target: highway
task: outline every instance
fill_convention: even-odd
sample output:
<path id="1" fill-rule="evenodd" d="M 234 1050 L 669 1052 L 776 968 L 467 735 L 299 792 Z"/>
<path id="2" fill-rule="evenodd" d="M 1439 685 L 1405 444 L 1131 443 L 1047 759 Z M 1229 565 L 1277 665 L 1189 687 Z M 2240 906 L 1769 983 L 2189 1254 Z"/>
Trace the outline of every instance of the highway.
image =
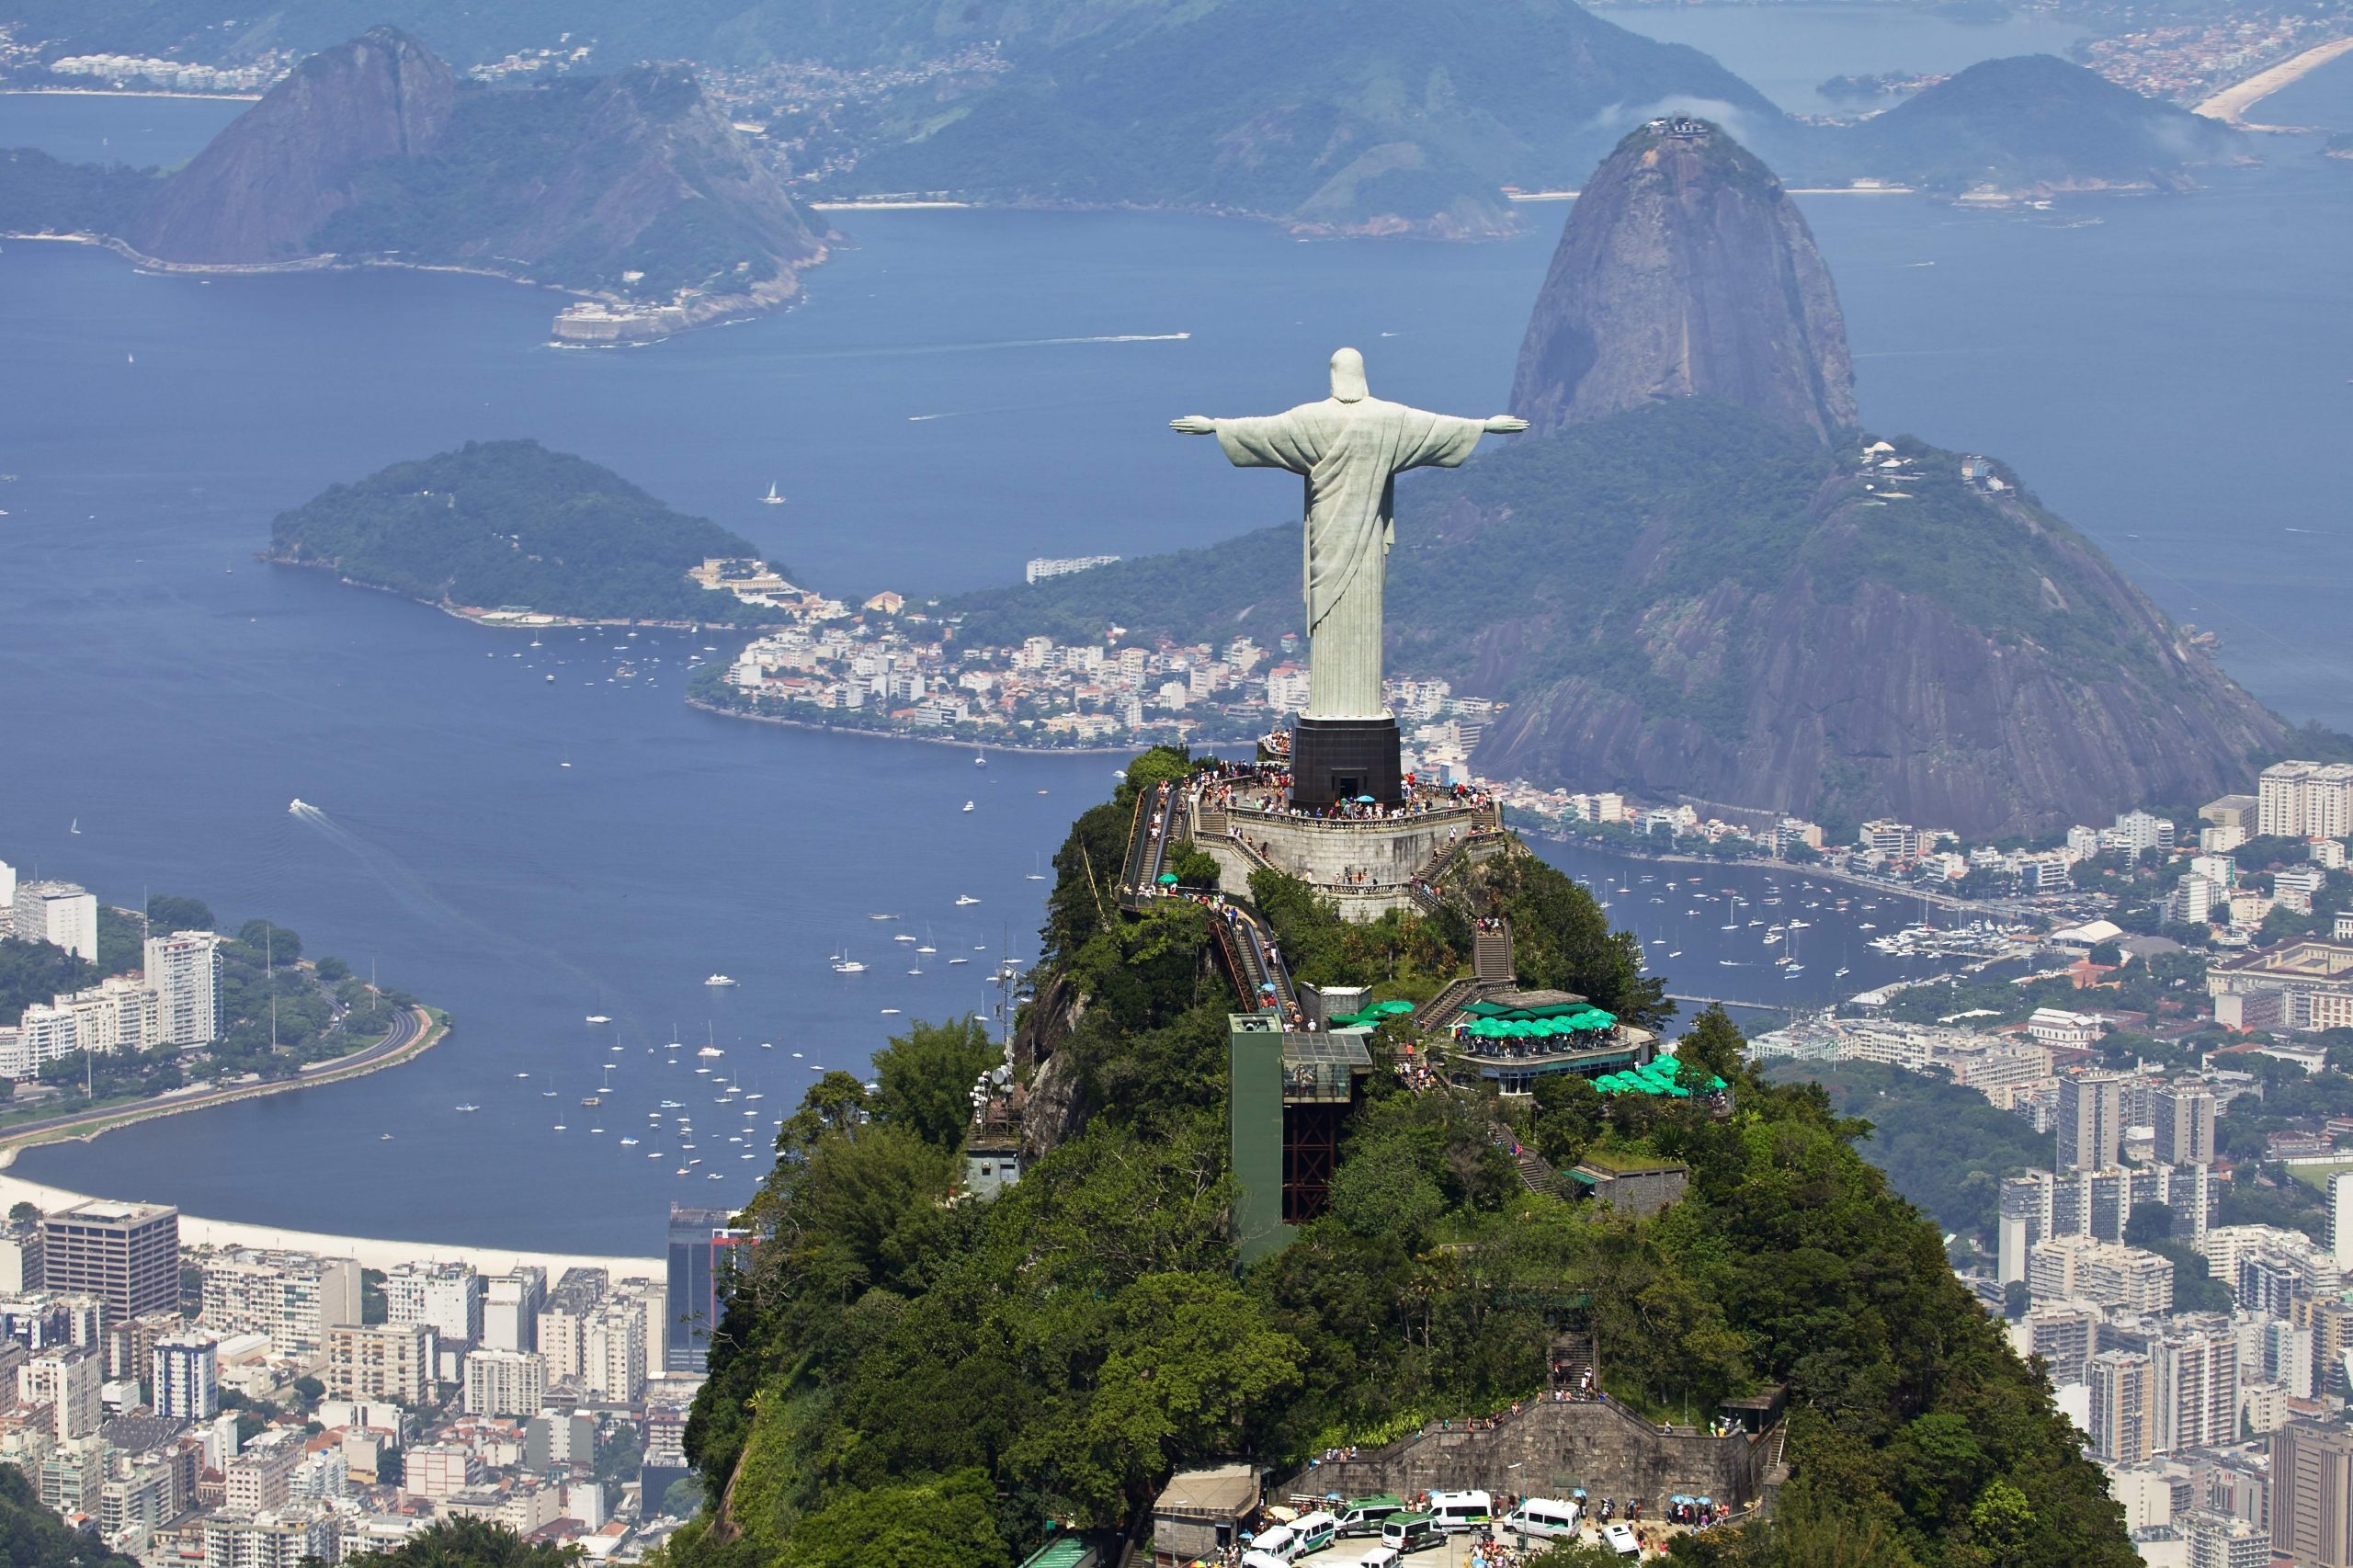
<path id="1" fill-rule="evenodd" d="M 77 1110 L 0 1130 L 0 1148 L 7 1157 L 27 1147 L 74 1138 L 89 1138 L 131 1122 L 226 1104 L 237 1100 L 339 1081 L 400 1063 L 437 1042 L 448 1027 L 436 1024 L 421 1006 L 404 1009 L 398 1022 L 382 1041 L 291 1078 L 222 1085 L 199 1094 L 173 1096 Z"/>

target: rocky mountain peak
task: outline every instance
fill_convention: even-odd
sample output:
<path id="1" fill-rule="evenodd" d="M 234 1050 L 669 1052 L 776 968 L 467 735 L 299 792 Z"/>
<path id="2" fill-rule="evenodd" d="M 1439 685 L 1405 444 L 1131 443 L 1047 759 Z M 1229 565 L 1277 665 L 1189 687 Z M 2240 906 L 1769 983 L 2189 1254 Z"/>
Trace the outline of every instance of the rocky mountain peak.
<path id="1" fill-rule="evenodd" d="M 1672 398 L 1700 396 L 1738 403 L 1778 424 L 1806 427 L 1824 438 L 1855 425 L 1858 415 L 1844 325 L 1831 278 L 1802 217 L 1768 168 L 1720 127 L 1702 119 L 1655 119 L 1627 136 L 1587 181 L 1574 205 L 1535 307 L 1518 362 L 1510 406 L 1542 434 Z"/>
<path id="2" fill-rule="evenodd" d="M 311 56 L 221 134 L 161 190 L 126 236 L 136 249 L 166 261 L 249 265 L 302 255 L 307 239 L 335 212 L 354 203 L 353 181 L 363 170 L 385 158 L 419 155 L 432 150 L 452 118 L 458 85 L 449 67 L 424 45 L 395 28 L 379 26 L 354 40 Z"/>

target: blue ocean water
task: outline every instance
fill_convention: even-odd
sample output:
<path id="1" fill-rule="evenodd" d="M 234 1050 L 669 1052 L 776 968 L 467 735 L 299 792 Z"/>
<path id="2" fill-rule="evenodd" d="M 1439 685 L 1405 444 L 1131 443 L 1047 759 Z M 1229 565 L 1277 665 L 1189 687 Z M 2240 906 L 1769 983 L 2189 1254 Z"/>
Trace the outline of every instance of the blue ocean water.
<path id="1" fill-rule="evenodd" d="M 829 591 L 929 593 L 1013 578 L 1027 555 L 1198 544 L 1288 516 L 1296 499 L 1165 433 L 1171 414 L 1260 412 L 1318 394 L 1330 347 L 1358 343 L 1382 392 L 1466 413 L 1497 408 L 1563 209 L 1545 209 L 1523 239 L 1487 245 L 1296 243 L 1269 227 L 1155 214 L 859 213 L 796 312 L 638 350 L 566 353 L 542 346 L 553 296 L 481 279 L 387 271 L 214 280 L 142 275 L 110 255 L 61 244 L 0 244 L 1 735 L 23 756 L 0 795 L 0 856 L 135 903 L 145 887 L 200 894 L 232 918 L 264 914 L 456 1013 L 456 1037 L 411 1068 L 26 1155 L 32 1177 L 288 1226 L 606 1252 L 650 1245 L 666 1199 L 741 1200 L 766 1163 L 705 1129 L 689 1177 L 641 1127 L 664 1098 L 763 1126 L 675 1085 L 738 1073 L 772 1119 L 818 1064 L 858 1067 L 894 1026 L 986 1004 L 989 960 L 1029 951 L 1045 884 L 1029 881 L 1074 813 L 1110 785 L 1111 758 L 1017 758 L 732 722 L 679 706 L 682 637 L 517 637 L 253 560 L 273 514 L 335 481 L 470 438 L 529 435 L 606 461 L 678 506 L 719 517 Z M 2222 630 L 2228 666 L 2284 711 L 2353 724 L 2353 629 L 2340 613 L 2349 454 L 2341 436 L 2353 339 L 2340 267 L 2353 202 L 2340 168 L 2308 159 L 2183 200 L 2118 198 L 2029 216 L 1963 214 L 1904 198 L 1807 199 L 1847 307 L 1869 421 L 2006 456 L 2176 613 Z M 1631 892 L 1611 910 L 1650 938 L 1678 992 L 1742 995 L 1746 942 Z M 1892 973 L 1860 946 L 1859 912 L 1809 932 L 1808 975 L 1779 989 L 1823 998 Z M 1632 887 L 1654 868 L 1557 853 L 1599 884 Z M 0 144 L 20 140 L 47 101 L 0 98 Z M 846 947 L 869 971 L 837 976 L 824 960 Z M 607 681 L 624 655 L 647 675 Z M 756 504 L 773 479 L 792 504 Z"/>

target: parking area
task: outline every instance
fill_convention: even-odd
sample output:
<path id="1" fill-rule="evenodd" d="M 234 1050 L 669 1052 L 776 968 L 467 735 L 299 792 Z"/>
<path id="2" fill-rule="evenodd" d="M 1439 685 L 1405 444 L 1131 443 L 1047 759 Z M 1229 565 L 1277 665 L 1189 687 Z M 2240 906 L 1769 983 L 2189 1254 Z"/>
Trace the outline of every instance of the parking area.
<path id="1" fill-rule="evenodd" d="M 1477 1534 L 1465 1533 L 1448 1536 L 1441 1546 L 1412 1554 L 1403 1559 L 1403 1568 L 1514 1568 L 1520 1560 L 1515 1541 L 1507 1538 L 1497 1542 L 1499 1550 L 1482 1553 Z M 1325 1551 L 1296 1559 L 1292 1568 L 1353 1568 L 1381 1543 L 1376 1537 L 1342 1540 Z M 1530 1539 L 1528 1555 L 1540 1555 L 1550 1542 Z M 1599 1537 L 1589 1529 L 1581 1538 L 1587 1543 L 1596 1543 Z M 1645 1529 L 1646 1538 L 1654 1532 Z"/>

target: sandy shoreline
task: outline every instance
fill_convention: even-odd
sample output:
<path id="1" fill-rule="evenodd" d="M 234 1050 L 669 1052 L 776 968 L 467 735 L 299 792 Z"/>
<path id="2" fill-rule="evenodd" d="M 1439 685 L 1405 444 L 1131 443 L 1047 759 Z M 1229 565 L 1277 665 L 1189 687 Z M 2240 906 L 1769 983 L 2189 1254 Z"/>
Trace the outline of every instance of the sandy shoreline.
<path id="1" fill-rule="evenodd" d="M 2240 129 L 2254 131 L 2285 131 L 2298 128 L 2266 125 L 2247 120 L 2244 116 L 2260 101 L 2324 65 L 2353 51 L 2353 35 L 2314 46 L 2204 100 L 2193 111 Z"/>

